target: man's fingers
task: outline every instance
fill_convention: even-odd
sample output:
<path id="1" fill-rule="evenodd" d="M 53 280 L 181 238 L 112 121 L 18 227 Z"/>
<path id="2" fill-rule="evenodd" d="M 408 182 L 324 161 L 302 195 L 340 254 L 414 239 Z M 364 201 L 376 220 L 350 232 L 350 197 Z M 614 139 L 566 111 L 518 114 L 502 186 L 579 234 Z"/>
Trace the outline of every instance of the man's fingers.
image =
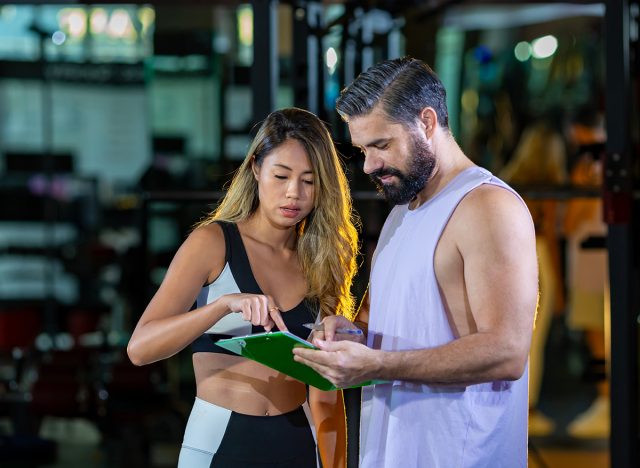
<path id="1" fill-rule="evenodd" d="M 293 350 L 294 356 L 294 360 L 310 367 L 315 370 L 336 386 L 341 388 L 352 384 L 351 372 L 345 365 L 344 358 L 345 354 L 334 352 L 339 351 L 349 352 L 351 347 L 361 345 L 346 341 L 331 342 L 320 340 L 315 340 L 321 349 L 311 349 L 300 347 Z"/>
<path id="2" fill-rule="evenodd" d="M 347 341 L 348 340 L 333 341 L 317 339 L 314 339 L 313 344 L 317 346 L 320 350 L 332 352 L 330 351 L 337 351 L 346 349 L 350 345 L 346 345 Z"/>
<path id="3" fill-rule="evenodd" d="M 336 321 L 334 320 L 329 320 L 325 319 L 324 321 L 323 319 L 324 340 L 331 341 L 333 341 L 335 337 Z"/>
<path id="4" fill-rule="evenodd" d="M 293 351 L 294 355 L 299 356 L 310 362 L 317 364 L 326 365 L 330 364 L 332 361 L 332 356 L 327 352 L 300 347 L 295 347 Z"/>
<path id="5" fill-rule="evenodd" d="M 345 318 L 341 316 L 330 316 L 325 318 L 322 322 L 323 327 L 325 336 L 324 339 L 327 341 L 336 341 L 337 330 L 342 327 L 349 328 L 354 328 L 351 322 Z M 342 335 L 339 339 L 343 339 Z"/>
<path id="6" fill-rule="evenodd" d="M 318 354 L 322 354 L 315 350 L 302 347 L 294 347 L 293 352 L 294 356 L 299 357 L 306 360 L 313 360 L 315 363 L 319 358 Z"/>
<path id="7" fill-rule="evenodd" d="M 329 378 L 329 374 L 331 373 L 331 368 L 318 362 L 318 360 L 310 360 L 299 354 L 294 354 L 294 360 L 310 367 L 315 370 L 326 378 Z"/>
<path id="8" fill-rule="evenodd" d="M 324 340 L 325 336 L 324 331 L 320 330 L 316 330 L 312 331 L 307 340 L 307 341 L 312 342 L 317 339 Z"/>

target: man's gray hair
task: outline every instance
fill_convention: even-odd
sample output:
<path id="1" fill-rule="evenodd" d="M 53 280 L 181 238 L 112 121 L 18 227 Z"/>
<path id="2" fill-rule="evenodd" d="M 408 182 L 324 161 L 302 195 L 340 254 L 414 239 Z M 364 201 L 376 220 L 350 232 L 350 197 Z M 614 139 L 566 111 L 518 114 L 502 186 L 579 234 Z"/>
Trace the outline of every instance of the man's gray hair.
<path id="1" fill-rule="evenodd" d="M 343 89 L 336 105 L 337 111 L 346 122 L 351 118 L 369 114 L 378 104 L 391 121 L 413 127 L 425 107 L 430 107 L 435 110 L 440 128 L 448 129 L 448 112 L 446 102 L 446 91 L 440 79 L 426 63 L 420 60 L 409 57 L 404 57 L 378 63 L 359 75 L 350 85 Z"/>

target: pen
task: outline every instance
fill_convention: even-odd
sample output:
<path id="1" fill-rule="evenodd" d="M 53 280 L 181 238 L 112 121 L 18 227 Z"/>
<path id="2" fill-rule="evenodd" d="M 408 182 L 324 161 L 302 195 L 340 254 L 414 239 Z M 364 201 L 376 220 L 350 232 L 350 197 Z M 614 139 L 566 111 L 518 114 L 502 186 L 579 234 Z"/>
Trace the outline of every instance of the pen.
<path id="1" fill-rule="evenodd" d="M 355 328 L 356 329 L 348 328 L 336 328 L 336 333 L 344 334 L 357 335 L 362 335 L 362 330 Z M 324 329 L 323 324 L 306 323 L 302 325 L 310 330 L 319 331 L 323 331 Z"/>

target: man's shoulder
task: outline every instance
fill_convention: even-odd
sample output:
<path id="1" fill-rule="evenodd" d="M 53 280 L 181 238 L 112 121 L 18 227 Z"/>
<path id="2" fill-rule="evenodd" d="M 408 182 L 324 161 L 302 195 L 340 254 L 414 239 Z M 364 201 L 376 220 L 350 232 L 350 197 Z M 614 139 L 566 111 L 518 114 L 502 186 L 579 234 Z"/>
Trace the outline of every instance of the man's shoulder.
<path id="1" fill-rule="evenodd" d="M 477 239 L 483 237 L 482 233 L 492 236 L 499 236 L 516 228 L 533 231 L 533 223 L 527 207 L 523 200 L 507 186 L 487 183 L 479 186 L 467 194 L 461 201 L 452 216 L 449 225 L 459 238 L 463 239 L 471 237 Z"/>
<path id="2" fill-rule="evenodd" d="M 527 214 L 528 211 L 524 202 L 517 193 L 505 184 L 484 183 L 467 193 L 460 203 L 458 209 L 471 218 L 475 217 L 486 218 L 494 215 L 498 215 L 513 211 L 517 213 Z"/>

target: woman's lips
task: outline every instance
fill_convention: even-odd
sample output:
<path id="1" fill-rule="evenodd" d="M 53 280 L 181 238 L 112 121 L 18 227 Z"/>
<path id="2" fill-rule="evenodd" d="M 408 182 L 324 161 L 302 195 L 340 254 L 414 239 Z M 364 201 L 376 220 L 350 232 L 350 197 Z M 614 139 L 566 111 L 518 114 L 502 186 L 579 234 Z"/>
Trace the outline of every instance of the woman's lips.
<path id="1" fill-rule="evenodd" d="M 280 207 L 280 209 L 283 215 L 288 218 L 294 218 L 298 216 L 300 212 L 300 208 L 290 207 Z"/>

